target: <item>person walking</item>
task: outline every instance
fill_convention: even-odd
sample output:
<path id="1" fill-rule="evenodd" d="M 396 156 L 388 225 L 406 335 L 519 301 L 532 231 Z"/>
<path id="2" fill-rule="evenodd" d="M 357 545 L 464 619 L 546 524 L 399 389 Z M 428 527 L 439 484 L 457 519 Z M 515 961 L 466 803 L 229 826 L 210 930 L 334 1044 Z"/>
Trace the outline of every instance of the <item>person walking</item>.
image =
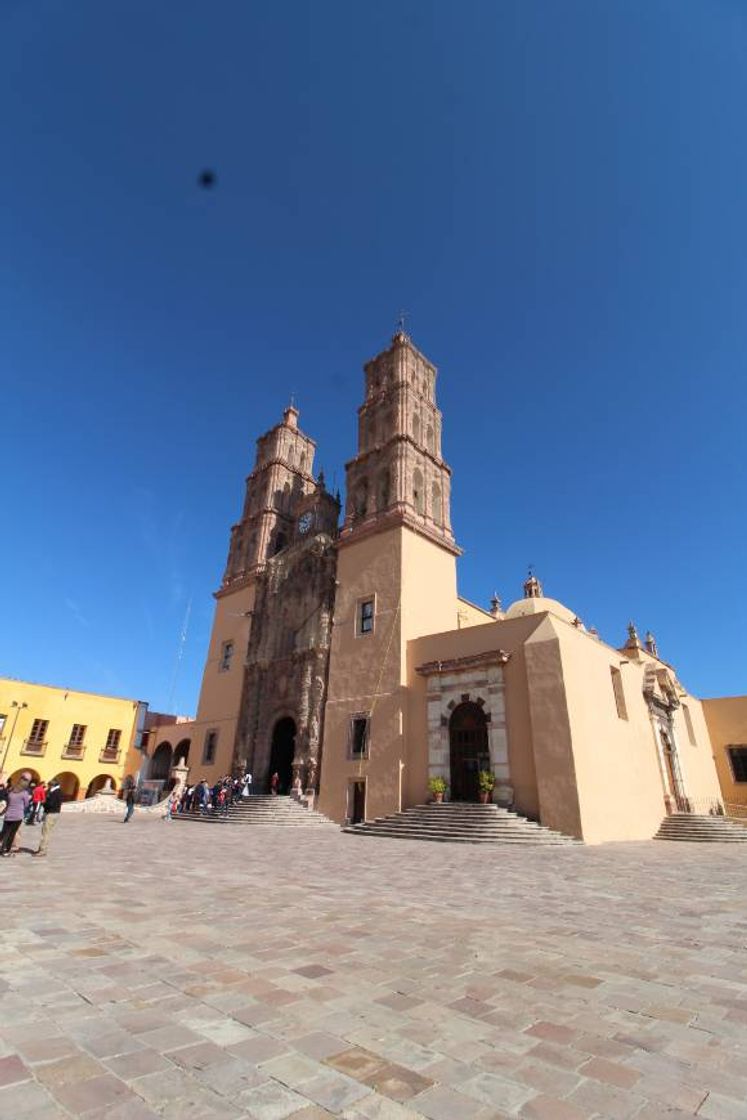
<path id="1" fill-rule="evenodd" d="M 134 813 L 135 803 L 135 788 L 134 783 L 130 782 L 127 786 L 125 795 L 126 811 L 125 817 L 123 823 L 128 823 Z"/>
<path id="2" fill-rule="evenodd" d="M 48 783 L 44 805 L 44 813 L 41 838 L 37 851 L 32 854 L 35 856 L 46 856 L 51 835 L 58 822 L 62 804 L 62 791 L 58 781 L 54 779 Z"/>
<path id="3" fill-rule="evenodd" d="M 273 796 L 278 796 L 280 781 L 279 774 L 276 772 L 272 775 L 270 784 L 271 792 Z"/>
<path id="4" fill-rule="evenodd" d="M 4 815 L 2 831 L 0 835 L 0 856 L 8 857 L 12 854 L 11 850 L 17 833 L 23 821 L 31 801 L 31 796 L 28 790 L 28 784 L 22 781 L 16 783 L 11 789 L 8 795 L 7 808 Z"/>

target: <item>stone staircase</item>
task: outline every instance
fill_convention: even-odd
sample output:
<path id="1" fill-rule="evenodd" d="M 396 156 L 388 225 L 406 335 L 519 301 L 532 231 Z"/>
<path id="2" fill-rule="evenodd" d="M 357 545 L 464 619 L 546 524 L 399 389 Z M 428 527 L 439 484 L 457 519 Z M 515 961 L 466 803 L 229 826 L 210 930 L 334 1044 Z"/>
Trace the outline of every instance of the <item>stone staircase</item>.
<path id="1" fill-rule="evenodd" d="M 747 843 L 747 828 L 742 824 L 723 816 L 700 815 L 681 813 L 675 813 L 664 818 L 654 838 L 662 840 L 700 842 Z"/>
<path id="2" fill-rule="evenodd" d="M 217 825 L 249 825 L 254 826 L 265 825 L 299 827 L 325 826 L 336 829 L 340 827 L 316 810 L 306 808 L 295 799 L 288 796 L 255 795 L 239 801 L 229 807 L 228 812 L 210 810 L 205 814 L 194 812 L 178 814 L 173 817 L 172 821 Z"/>
<path id="3" fill-rule="evenodd" d="M 451 802 L 418 805 L 391 816 L 378 818 L 373 821 L 345 826 L 344 831 L 355 834 L 420 840 L 479 844 L 564 845 L 576 843 L 573 839 L 553 831 L 508 810 L 492 804 L 485 805 L 470 803 Z"/>

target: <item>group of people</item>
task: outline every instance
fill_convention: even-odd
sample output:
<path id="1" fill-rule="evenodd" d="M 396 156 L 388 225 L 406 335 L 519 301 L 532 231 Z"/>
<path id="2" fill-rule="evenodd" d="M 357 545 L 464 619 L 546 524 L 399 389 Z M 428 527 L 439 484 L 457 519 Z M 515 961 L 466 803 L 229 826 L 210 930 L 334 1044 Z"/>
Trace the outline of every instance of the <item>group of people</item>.
<path id="1" fill-rule="evenodd" d="M 59 783 L 54 779 L 47 783 L 33 782 L 31 774 L 25 770 L 11 786 L 0 779 L 0 819 L 2 826 L 0 833 L 0 856 L 9 857 L 15 854 L 19 846 L 19 831 L 22 824 L 33 825 L 42 822 L 42 831 L 39 845 L 33 856 L 46 856 L 52 832 L 57 823 L 62 804 L 62 791 Z"/>
<path id="2" fill-rule="evenodd" d="M 183 813 L 195 813 L 222 812 L 227 814 L 230 807 L 242 798 L 252 796 L 252 775 L 247 773 L 242 777 L 221 776 L 211 787 L 204 777 L 200 782 L 186 786 L 180 794 L 174 793 L 169 799 L 166 815 L 168 819 Z"/>

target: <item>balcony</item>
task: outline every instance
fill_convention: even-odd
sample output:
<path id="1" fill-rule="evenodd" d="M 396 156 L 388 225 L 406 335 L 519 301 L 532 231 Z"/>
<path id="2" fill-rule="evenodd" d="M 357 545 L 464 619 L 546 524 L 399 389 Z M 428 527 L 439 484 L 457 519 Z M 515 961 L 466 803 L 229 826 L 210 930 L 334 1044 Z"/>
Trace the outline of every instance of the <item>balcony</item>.
<path id="1" fill-rule="evenodd" d="M 42 757 L 45 753 L 47 745 L 47 741 L 34 740 L 30 739 L 25 739 L 20 752 L 23 755 L 29 755 L 37 757 Z"/>
<path id="2" fill-rule="evenodd" d="M 120 752 L 119 748 L 110 748 L 104 747 L 99 755 L 99 762 L 106 764 L 116 764 L 119 760 Z"/>
<path id="3" fill-rule="evenodd" d="M 63 748 L 61 755 L 62 759 L 71 760 L 82 760 L 85 752 L 85 746 L 82 744 L 67 743 Z"/>

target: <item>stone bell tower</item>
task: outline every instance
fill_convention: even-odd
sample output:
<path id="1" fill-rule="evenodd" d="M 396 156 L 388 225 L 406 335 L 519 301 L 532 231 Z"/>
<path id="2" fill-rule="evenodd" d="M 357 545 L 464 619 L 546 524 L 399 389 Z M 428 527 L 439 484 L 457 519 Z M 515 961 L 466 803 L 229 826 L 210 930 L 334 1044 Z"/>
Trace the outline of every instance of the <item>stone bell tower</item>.
<path id="1" fill-rule="evenodd" d="M 435 399 L 436 369 L 401 330 L 389 347 L 365 365 L 365 397 L 358 411 L 358 454 L 346 465 L 347 485 L 345 520 L 337 546 L 338 562 L 325 715 L 320 809 L 335 819 L 360 819 L 395 812 L 407 795 L 411 772 L 408 753 L 413 744 L 405 693 L 414 669 L 408 665 L 407 648 L 409 639 L 457 628 L 456 558 L 459 553 L 450 524 L 450 470 L 441 455 L 441 415 Z"/>
<path id="2" fill-rule="evenodd" d="M 343 536 L 357 535 L 393 524 L 409 524 L 419 532 L 453 549 L 454 541 L 450 520 L 450 469 L 441 456 L 441 415 L 435 400 L 436 369 L 416 348 L 405 333 L 400 330 L 393 338 L 391 346 L 365 365 L 365 399 L 358 411 L 358 454 L 347 466 L 347 500 Z"/>
<path id="3" fill-rule="evenodd" d="M 291 405 L 284 412 L 283 421 L 258 438 L 255 466 L 247 479 L 242 517 L 232 528 L 228 559 L 223 581 L 223 588 L 244 580 L 289 544 L 293 536 L 298 503 L 307 495 L 313 493 L 316 486 L 312 473 L 315 443 L 298 428 L 298 410 Z"/>

